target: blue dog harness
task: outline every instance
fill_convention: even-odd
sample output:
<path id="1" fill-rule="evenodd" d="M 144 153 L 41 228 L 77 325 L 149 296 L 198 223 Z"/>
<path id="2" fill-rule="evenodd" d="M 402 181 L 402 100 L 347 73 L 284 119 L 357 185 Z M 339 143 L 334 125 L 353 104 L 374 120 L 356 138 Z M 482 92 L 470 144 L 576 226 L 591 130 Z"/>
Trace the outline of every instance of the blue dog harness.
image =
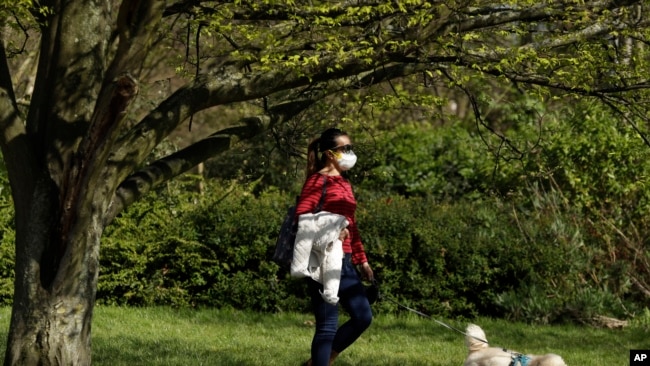
<path id="1" fill-rule="evenodd" d="M 528 366 L 529 360 L 530 362 L 530 357 L 527 356 L 522 354 L 517 353 L 513 353 L 512 361 L 509 366 Z"/>

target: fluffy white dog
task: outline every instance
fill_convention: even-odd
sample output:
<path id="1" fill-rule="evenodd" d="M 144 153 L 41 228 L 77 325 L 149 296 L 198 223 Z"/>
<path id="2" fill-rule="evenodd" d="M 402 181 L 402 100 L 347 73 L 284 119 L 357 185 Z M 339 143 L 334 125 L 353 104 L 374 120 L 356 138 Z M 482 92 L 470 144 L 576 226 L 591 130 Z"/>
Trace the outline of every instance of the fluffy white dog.
<path id="1" fill-rule="evenodd" d="M 466 327 L 465 343 L 468 349 L 468 355 L 463 366 L 567 366 L 563 359 L 558 355 L 554 354 L 536 355 L 526 355 L 496 347 L 489 347 L 484 332 L 478 325 L 471 324 Z"/>

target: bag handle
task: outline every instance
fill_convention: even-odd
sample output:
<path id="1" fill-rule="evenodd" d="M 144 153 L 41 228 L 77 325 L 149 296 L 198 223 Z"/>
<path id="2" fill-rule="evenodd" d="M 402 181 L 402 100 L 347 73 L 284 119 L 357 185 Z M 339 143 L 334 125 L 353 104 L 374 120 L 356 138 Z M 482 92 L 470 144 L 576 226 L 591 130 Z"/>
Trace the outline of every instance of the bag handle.
<path id="1" fill-rule="evenodd" d="M 318 203 L 316 207 L 312 213 L 316 213 L 321 211 L 323 206 L 326 193 L 327 180 L 327 176 L 323 175 L 323 185 L 322 194 Z"/>
<path id="2" fill-rule="evenodd" d="M 317 205 L 312 212 L 313 213 L 317 213 L 321 211 L 324 203 L 326 192 L 327 180 L 327 176 L 323 175 L 323 185 L 322 192 L 321 196 Z M 296 202 L 295 206 L 297 206 L 299 202 L 300 197 L 298 194 L 296 197 Z"/>

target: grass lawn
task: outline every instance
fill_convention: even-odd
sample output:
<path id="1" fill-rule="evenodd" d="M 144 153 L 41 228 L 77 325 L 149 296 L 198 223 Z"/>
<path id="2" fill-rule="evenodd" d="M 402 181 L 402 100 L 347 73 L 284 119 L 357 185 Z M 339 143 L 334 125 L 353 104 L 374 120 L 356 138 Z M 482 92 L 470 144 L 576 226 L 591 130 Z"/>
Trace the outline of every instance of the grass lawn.
<path id="1" fill-rule="evenodd" d="M 313 317 L 308 314 L 267 314 L 211 309 L 199 310 L 160 308 L 125 308 L 97 306 L 93 323 L 93 365 L 194 365 L 245 366 L 298 365 L 308 358 L 309 346 L 313 332 Z M 600 329 L 572 325 L 534 326 L 484 318 L 471 320 L 483 327 L 492 345 L 529 353 L 553 352 L 562 355 L 569 366 L 624 366 L 629 364 L 630 349 L 650 349 L 650 327 L 638 325 L 616 330 Z M 461 366 L 466 354 L 463 335 L 417 315 L 406 313 L 399 316 L 378 315 L 368 331 L 349 349 L 339 357 L 336 366 L 362 365 L 367 366 L 397 365 L 402 366 Z M 4 352 L 10 312 L 9 308 L 1 308 L 0 313 L 0 350 Z M 439 319 L 453 327 L 464 330 L 466 323 Z"/>

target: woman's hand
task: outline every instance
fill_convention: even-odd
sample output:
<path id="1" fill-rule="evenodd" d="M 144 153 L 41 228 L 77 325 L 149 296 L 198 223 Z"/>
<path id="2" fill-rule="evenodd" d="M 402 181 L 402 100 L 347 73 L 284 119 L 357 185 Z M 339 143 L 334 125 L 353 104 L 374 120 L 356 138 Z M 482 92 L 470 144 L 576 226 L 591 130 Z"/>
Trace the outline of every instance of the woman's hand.
<path id="1" fill-rule="evenodd" d="M 342 243 L 350 234 L 349 235 L 349 230 L 347 228 L 343 228 L 345 229 L 342 229 L 339 236 L 339 241 L 340 239 Z"/>
<path id="2" fill-rule="evenodd" d="M 360 270 L 363 279 L 367 280 L 372 282 L 374 279 L 374 274 L 368 262 L 364 262 L 361 266 L 361 272 Z"/>

